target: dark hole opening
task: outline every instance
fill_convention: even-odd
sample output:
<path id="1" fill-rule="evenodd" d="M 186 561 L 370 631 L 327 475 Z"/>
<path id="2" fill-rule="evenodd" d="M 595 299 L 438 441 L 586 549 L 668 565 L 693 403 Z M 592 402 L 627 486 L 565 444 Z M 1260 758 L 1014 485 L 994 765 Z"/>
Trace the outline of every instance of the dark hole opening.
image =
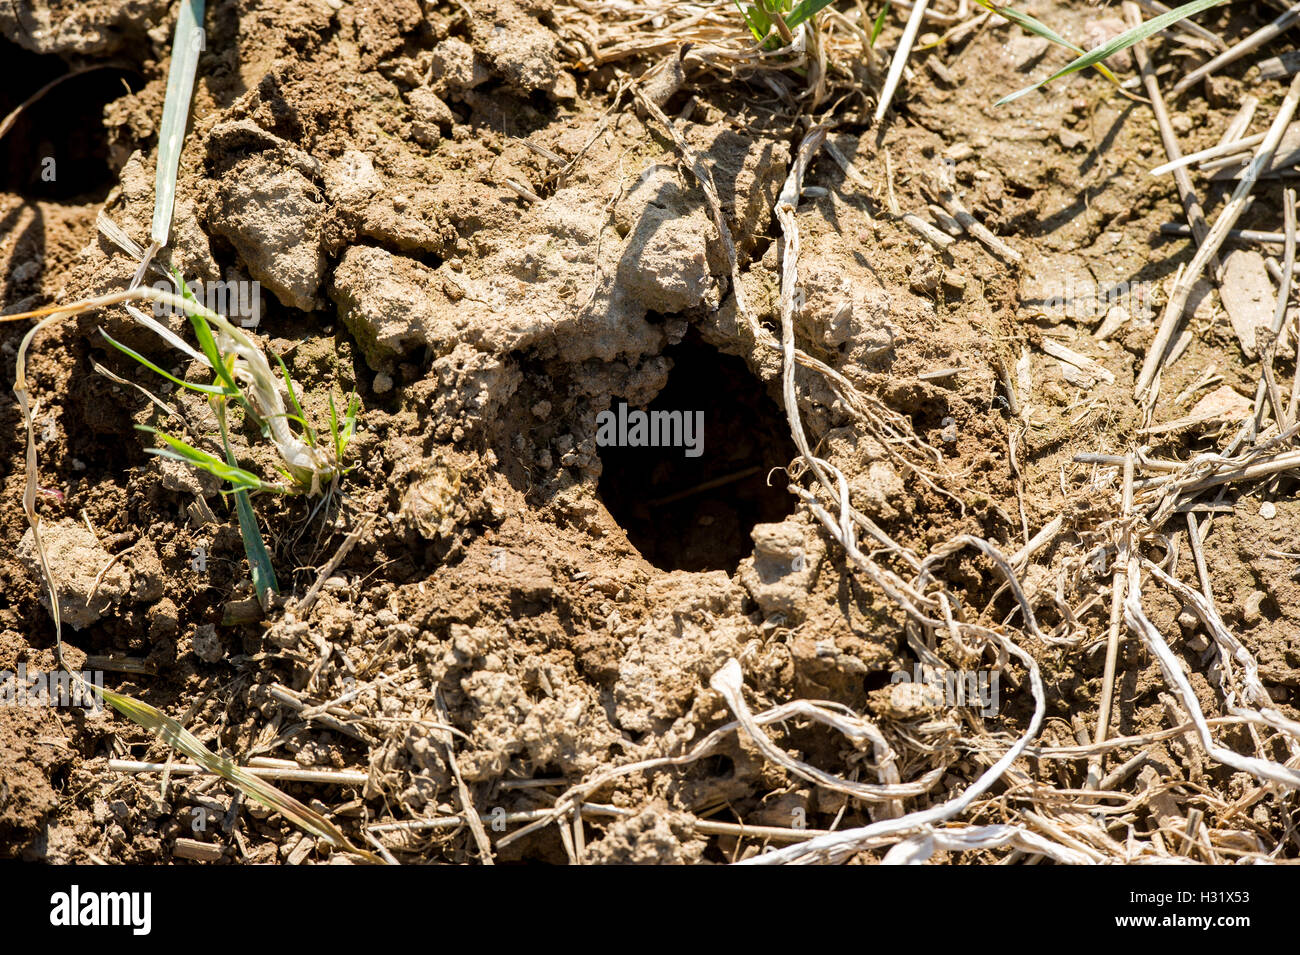
<path id="1" fill-rule="evenodd" d="M 108 136 L 103 117 L 103 108 L 126 93 L 125 81 L 140 86 L 139 74 L 116 67 L 102 67 L 69 77 L 22 110 L 0 144 L 0 191 L 13 192 L 29 199 L 56 201 L 76 199 L 96 200 L 106 195 L 118 178 L 109 165 Z M 0 120 L 51 81 L 71 72 L 59 57 L 34 54 L 12 43 L 0 40 Z"/>
<path id="2" fill-rule="evenodd" d="M 731 757 L 720 754 L 715 756 L 706 758 L 703 762 L 703 774 L 707 777 L 713 779 L 724 780 L 733 778 L 735 773 L 735 765 Z"/>
<path id="3" fill-rule="evenodd" d="M 664 353 L 673 363 L 666 385 L 645 410 L 628 407 L 627 437 L 632 438 L 633 412 L 681 412 L 684 417 L 703 411 L 703 430 L 698 456 L 687 456 L 688 447 L 604 446 L 600 451 L 603 467 L 599 490 L 603 502 L 642 555 L 659 569 L 696 571 L 724 570 L 730 573 L 752 552 L 751 530 L 756 523 L 780 522 L 794 510 L 783 474 L 775 474 L 769 487 L 768 472 L 788 464 L 797 455 L 783 414 L 742 360 L 722 353 L 702 341 L 693 329 L 685 340 Z M 615 397 L 611 409 L 617 417 L 621 400 Z"/>
<path id="4" fill-rule="evenodd" d="M 869 693 L 882 688 L 891 684 L 893 672 L 884 670 L 879 670 L 867 673 L 863 679 L 863 686 L 865 691 Z"/>

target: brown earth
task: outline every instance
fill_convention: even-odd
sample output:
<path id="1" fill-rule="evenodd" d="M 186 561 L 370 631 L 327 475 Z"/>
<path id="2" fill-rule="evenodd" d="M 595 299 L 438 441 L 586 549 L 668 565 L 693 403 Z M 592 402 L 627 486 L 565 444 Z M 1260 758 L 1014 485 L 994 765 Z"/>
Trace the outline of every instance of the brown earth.
<path id="1" fill-rule="evenodd" d="M 799 698 L 832 701 L 878 722 L 901 753 L 904 781 L 945 765 L 918 809 L 972 781 L 990 762 L 953 746 L 972 718 L 953 709 L 901 710 L 890 676 L 915 665 L 900 608 L 861 575 L 775 473 L 797 456 L 782 409 L 780 356 L 756 343 L 739 316 L 724 248 L 698 184 L 670 137 L 616 89 L 663 55 L 593 64 L 573 10 L 542 0 L 472 3 L 224 0 L 210 4 L 167 261 L 191 279 L 261 282 L 261 341 L 284 360 L 310 418 L 326 420 L 328 396 L 361 395 L 361 425 L 340 490 L 324 499 L 258 497 L 256 504 L 286 599 L 263 620 L 228 622 L 253 593 L 236 519 L 215 485 L 144 452 L 161 415 L 141 394 L 95 372 L 95 362 L 175 403 L 193 435 L 215 434 L 211 411 L 103 345 L 98 326 L 172 369 L 176 358 L 117 309 L 62 323 L 36 340 L 27 370 L 38 400 L 39 507 L 60 583 L 69 664 L 112 656 L 105 683 L 177 717 L 214 752 L 366 774 L 364 783 L 283 783 L 364 846 L 362 826 L 460 814 L 465 792 L 483 817 L 545 809 L 569 787 L 630 762 L 680 754 L 732 717 L 710 677 L 737 658 L 754 711 Z M 1203 428 L 1144 437 L 1132 387 L 1160 310 L 1137 314 L 1107 342 L 1093 336 L 1110 303 L 1063 307 L 1052 290 L 1123 287 L 1154 307 L 1191 248 L 1158 232 L 1182 213 L 1171 182 L 1145 174 L 1165 156 L 1150 110 L 1088 73 L 1001 107 L 995 100 L 1068 61 L 1003 24 L 919 54 L 883 128 L 870 123 L 879 69 L 833 111 L 830 141 L 857 175 L 820 154 L 800 206 L 798 345 L 839 371 L 941 453 L 925 480 L 811 373 L 798 378 L 799 412 L 817 452 L 849 476 L 853 504 L 905 548 L 926 556 L 962 534 L 990 540 L 1010 555 L 1059 514 L 1063 530 L 1023 573 L 1043 628 L 1071 629 L 1052 593 L 1063 562 L 1081 562 L 1115 517 L 1116 473 L 1072 459 L 1147 444 L 1152 456 L 1182 459 L 1217 444 Z M 0 115 L 66 68 L 107 64 L 32 105 L 8 135 L 0 212 L 0 306 L 9 313 L 123 287 L 135 265 L 94 229 L 100 209 L 138 241 L 148 236 L 173 4 L 135 0 L 0 4 L 7 66 Z M 108 759 L 166 760 L 165 746 L 116 714 L 0 706 L 0 855 L 55 862 L 167 862 L 180 836 L 218 844 L 227 862 L 319 862 L 331 852 L 213 778 L 110 772 Z M 764 841 L 709 831 L 699 821 L 840 830 L 870 823 L 879 808 L 793 776 L 735 732 L 703 761 L 617 778 L 587 798 L 611 809 L 580 824 L 585 862 L 720 862 L 760 852 Z M 716 180 L 751 308 L 779 334 L 780 232 L 771 211 L 804 131 L 787 103 L 757 76 L 724 80 L 687 55 L 685 84 L 664 103 Z M 1294 717 L 1300 683 L 1299 510 L 1287 479 L 1262 492 L 1226 494 L 1205 545 L 1219 611 L 1248 644 L 1281 711 Z M 15 401 L 0 408 L 0 669 L 54 670 L 53 632 L 22 509 L 24 433 Z M 1048 690 L 1045 745 L 1071 745 L 1096 722 L 1110 594 L 1104 593 L 1079 613 L 1080 648 L 1032 645 Z M 1190 347 L 1166 374 L 1157 421 L 1178 418 L 1204 393 L 1175 401 L 1210 366 L 1244 396 L 1258 380 L 1213 293 L 1197 308 Z M 1255 784 L 1178 739 L 1153 744 L 1147 775 L 1119 787 L 1172 794 L 1173 812 L 1219 811 Z M 618 406 L 704 410 L 705 453 L 597 447 L 597 415 Z M 929 213 L 929 177 L 948 160 L 968 208 L 1025 257 L 1008 263 L 968 238 L 937 252 L 893 212 Z M 1180 103 L 1175 121 L 1186 151 L 1215 144 L 1248 87 L 1272 117 L 1285 87 L 1236 70 Z M 1114 736 L 1169 727 L 1160 667 L 1132 641 L 1121 656 Z M 836 776 L 874 781 L 873 757 L 853 742 L 797 720 L 767 726 L 780 748 Z M 1014 608 L 991 564 L 967 551 L 942 561 L 945 584 L 967 613 L 1001 622 Z M 401 862 L 476 860 L 481 851 L 465 826 L 383 833 L 382 844 Z M 1194 619 L 1153 587 L 1147 610 L 1187 663 L 1209 715 L 1217 712 Z M 1297 855 L 1291 802 L 1273 793 L 1224 818 L 1282 858 Z M 1023 732 L 1033 705 L 1020 670 L 1008 669 L 1000 712 L 979 725 L 1003 745 Z M 565 861 L 573 832 L 550 825 L 494 849 L 498 861 Z M 1080 39 L 1100 14 L 1087 4 L 1037 3 L 1034 14 Z M 307 614 L 293 608 L 353 527 L 371 521 Z M 1086 762 L 1029 760 L 1023 772 L 1046 787 L 1079 788 Z M 1049 339 L 1094 359 L 1114 378 L 1086 383 L 1042 349 Z M 1276 229 L 1282 185 L 1266 180 L 1243 228 Z M 0 366 L 10 382 L 24 324 L 0 324 Z M 1259 19 L 1239 8 L 1207 20 L 1226 37 L 1244 35 Z M 975 813 L 979 823 L 1017 818 L 1011 797 Z M 260 461 L 256 432 L 237 435 L 242 459 Z M 1129 825 L 1144 834 L 1160 823 L 1148 806 Z M 53 184 L 39 176 L 46 155 L 62 167 Z M 1186 547 L 1172 569 L 1196 580 Z M 1010 409 L 1004 375 L 1015 381 L 1020 417 Z M 196 831 L 196 807 L 220 818 Z"/>

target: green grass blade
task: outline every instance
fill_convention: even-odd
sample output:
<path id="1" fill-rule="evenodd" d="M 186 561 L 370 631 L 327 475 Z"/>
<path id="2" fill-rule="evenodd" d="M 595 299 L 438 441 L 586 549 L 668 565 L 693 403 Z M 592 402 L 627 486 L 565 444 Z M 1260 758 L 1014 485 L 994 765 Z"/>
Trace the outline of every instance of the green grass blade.
<path id="1" fill-rule="evenodd" d="M 345 414 L 341 422 L 338 415 L 332 392 L 329 396 L 330 424 L 330 431 L 334 449 L 336 463 L 341 464 L 347 446 L 354 434 L 360 399 L 354 392 L 350 397 Z"/>
<path id="2" fill-rule="evenodd" d="M 1027 31 L 1082 56 L 1087 52 L 1083 48 L 1061 36 L 1050 27 L 1030 15 L 1009 7 L 992 4 L 989 0 L 977 0 L 982 6 L 1015 23 Z M 1120 80 L 1103 64 L 1094 64 L 1100 73 L 1114 85 L 1120 86 Z M 1007 102 L 1009 98 L 999 102 Z"/>
<path id="3" fill-rule="evenodd" d="M 234 490 L 253 491 L 271 491 L 275 489 L 250 472 L 222 461 L 173 437 L 159 432 L 158 436 L 168 443 L 169 447 L 145 449 L 147 453 L 177 461 L 207 472 L 222 481 L 230 484 Z"/>
<path id="4" fill-rule="evenodd" d="M 182 440 L 147 426 L 137 426 L 138 430 L 154 434 L 165 442 L 168 447 L 146 449 L 147 453 L 176 460 L 207 472 L 222 481 L 228 482 L 235 490 L 277 492 L 281 489 L 267 483 L 255 474 L 235 464 L 232 459 L 225 461 Z"/>
<path id="5" fill-rule="evenodd" d="M 891 4 L 886 2 L 875 19 L 869 39 L 868 47 L 873 48 L 875 43 L 883 29 Z"/>
<path id="6" fill-rule="evenodd" d="M 1103 69 L 1102 61 L 1192 15 L 1223 4 L 1229 0 L 1193 0 L 1145 22 L 1139 26 L 1131 29 L 1089 52 L 1085 53 L 1057 72 L 1033 85 L 1002 98 L 996 105 L 1005 104 L 1060 78 L 1093 66 Z M 983 0 L 979 0 L 983 5 L 988 6 Z M 1007 14 L 999 9 L 999 13 Z"/>
<path id="7" fill-rule="evenodd" d="M 208 363 L 218 378 L 226 385 L 231 397 L 243 396 L 233 378 L 227 365 L 223 359 L 208 321 L 202 313 L 202 307 L 177 269 L 172 269 L 172 274 L 184 301 L 192 307 L 187 309 L 187 316 L 195 332 L 196 338 Z"/>
<path id="8" fill-rule="evenodd" d="M 181 0 L 173 41 L 166 96 L 160 129 L 151 238 L 160 248 L 168 244 L 175 199 L 177 172 L 192 96 L 198 61 L 202 49 L 205 0 Z"/>
<path id="9" fill-rule="evenodd" d="M 771 21 L 758 3 L 747 6 L 739 0 L 735 0 L 736 6 L 740 11 L 755 40 L 760 42 L 766 37 L 772 26 Z"/>
<path id="10" fill-rule="evenodd" d="M 204 317 L 197 313 L 190 313 L 188 317 L 193 327 L 201 349 L 218 378 L 226 387 L 232 398 L 241 393 L 226 363 L 221 356 L 210 327 Z"/>
<path id="11" fill-rule="evenodd" d="M 266 416 L 264 420 L 268 422 L 272 420 L 278 420 L 282 419 L 296 423 L 306 431 L 309 427 L 307 420 L 294 413 L 286 412 L 280 414 L 270 415 Z"/>
<path id="12" fill-rule="evenodd" d="M 341 461 L 343 445 L 340 440 L 340 433 L 339 420 L 336 407 L 332 391 L 329 396 L 330 430 L 331 438 L 337 461 Z"/>
<path id="13" fill-rule="evenodd" d="M 360 397 L 355 392 L 350 396 L 347 409 L 345 413 L 343 439 L 343 446 L 340 450 L 340 461 L 342 457 L 343 450 L 354 436 L 360 407 Z"/>
<path id="14" fill-rule="evenodd" d="M 226 393 L 224 389 L 211 385 L 201 385 L 185 381 L 167 372 L 143 356 L 111 337 L 107 332 L 100 328 L 100 335 L 113 347 L 130 357 L 143 366 L 177 385 L 186 389 L 210 396 L 220 396 Z"/>
<path id="15" fill-rule="evenodd" d="M 270 592 L 280 593 L 272 562 L 246 490 L 239 490 L 234 493 L 236 509 L 245 550 L 258 601 L 264 609 L 268 606 L 267 597 Z M 229 442 L 225 409 L 224 405 L 218 405 L 217 410 L 225 454 L 230 466 L 236 467 L 234 455 Z"/>
<path id="16" fill-rule="evenodd" d="M 268 592 L 279 593 L 279 588 L 270 556 L 262 537 L 255 513 L 252 508 L 247 491 L 239 489 L 233 493 L 242 537 L 255 589 L 259 602 L 265 607 Z"/>
<path id="17" fill-rule="evenodd" d="M 133 306 L 128 304 L 123 306 L 128 313 L 140 324 L 151 331 L 168 344 L 185 354 L 193 360 L 198 361 L 206 367 L 208 362 L 206 356 L 196 350 L 162 323 Z"/>
<path id="18" fill-rule="evenodd" d="M 1065 39 L 1044 23 L 1029 15 L 1009 7 L 997 5 L 985 0 L 977 0 L 980 5 L 1004 18 L 1013 22 L 1030 32 L 1061 46 L 1080 54 L 1085 52 L 1083 48 Z"/>
<path id="19" fill-rule="evenodd" d="M 817 13 L 829 5 L 834 0 L 801 0 L 794 8 L 791 13 L 786 19 L 786 25 L 792 29 L 809 20 Z"/>

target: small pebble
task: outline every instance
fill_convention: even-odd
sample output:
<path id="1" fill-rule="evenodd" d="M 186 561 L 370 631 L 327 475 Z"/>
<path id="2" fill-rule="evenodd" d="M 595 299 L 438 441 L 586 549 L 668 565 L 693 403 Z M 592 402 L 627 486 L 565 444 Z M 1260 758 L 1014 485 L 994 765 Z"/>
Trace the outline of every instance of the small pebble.
<path id="1" fill-rule="evenodd" d="M 1057 135 L 1059 141 L 1064 148 L 1072 150 L 1082 145 L 1086 142 L 1086 137 L 1074 131 L 1062 128 Z"/>
<path id="2" fill-rule="evenodd" d="M 1259 509 L 1259 516 L 1266 520 L 1271 520 L 1276 516 L 1277 510 L 1273 502 L 1266 501 L 1262 503 Z"/>
<path id="3" fill-rule="evenodd" d="M 1267 595 L 1262 591 L 1254 591 L 1245 600 L 1242 611 L 1243 623 L 1248 627 L 1253 627 L 1261 621 L 1262 617 L 1260 608 Z"/>

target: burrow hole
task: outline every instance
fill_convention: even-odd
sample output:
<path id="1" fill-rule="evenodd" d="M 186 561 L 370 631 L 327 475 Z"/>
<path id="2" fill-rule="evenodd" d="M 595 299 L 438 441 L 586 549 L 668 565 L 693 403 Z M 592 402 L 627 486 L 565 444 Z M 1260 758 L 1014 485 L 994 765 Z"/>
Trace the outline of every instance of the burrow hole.
<path id="1" fill-rule="evenodd" d="M 23 110 L 5 135 L 0 153 L 0 191 L 15 193 L 29 199 L 52 201 L 103 199 L 118 179 L 109 162 L 108 138 L 103 115 L 104 107 L 125 94 L 142 83 L 138 73 L 111 65 L 69 77 Z M 59 56 L 34 54 L 11 42 L 0 39 L 0 118 L 4 117 L 51 81 L 72 71 Z"/>
<path id="2" fill-rule="evenodd" d="M 704 343 L 692 328 L 685 341 L 664 351 L 673 364 L 666 385 L 647 407 L 632 411 L 703 413 L 703 439 L 698 456 L 687 456 L 685 447 L 634 447 L 619 445 L 601 447 L 602 473 L 599 485 L 600 498 L 639 552 L 662 571 L 735 571 L 740 561 L 752 553 L 751 531 L 755 524 L 781 521 L 793 511 L 794 501 L 783 474 L 774 474 L 769 486 L 769 471 L 786 465 L 797 455 L 784 415 L 740 358 L 727 355 Z M 611 410 L 617 413 L 622 399 L 614 397 Z"/>

